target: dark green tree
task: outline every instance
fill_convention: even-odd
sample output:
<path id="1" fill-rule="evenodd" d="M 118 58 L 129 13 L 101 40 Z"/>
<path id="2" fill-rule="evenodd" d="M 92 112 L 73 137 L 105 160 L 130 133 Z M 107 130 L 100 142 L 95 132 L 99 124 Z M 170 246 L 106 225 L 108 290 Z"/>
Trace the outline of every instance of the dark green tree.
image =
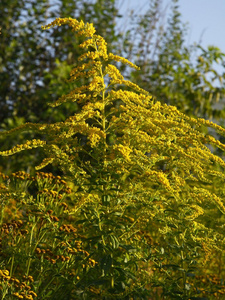
<path id="1" fill-rule="evenodd" d="M 86 22 L 95 22 L 98 32 L 106 38 L 107 42 L 111 45 L 116 41 L 115 24 L 114 20 L 118 13 L 115 7 L 115 0 L 104 1 L 98 0 L 94 2 L 89 0 L 85 1 L 81 0 L 75 1 L 60 1 L 55 4 L 51 1 L 47 0 L 42 1 L 26 0 L 21 1 L 15 0 L 1 1 L 0 5 L 2 30 L 0 49 L 0 67 L 1 71 L 0 76 L 1 85 L 0 90 L 0 122 L 2 123 L 7 118 L 19 116 L 24 117 L 26 121 L 40 120 L 41 121 L 52 120 L 53 116 L 46 111 L 48 101 L 68 91 L 69 86 L 66 80 L 72 67 L 76 62 L 76 58 L 80 54 L 80 50 L 72 37 L 73 33 L 62 33 L 61 29 L 55 29 L 51 31 L 51 35 L 47 37 L 40 27 L 44 25 L 50 20 L 59 16 L 68 16 L 82 19 Z M 59 87 L 58 82 L 62 82 L 63 79 L 65 84 Z"/>

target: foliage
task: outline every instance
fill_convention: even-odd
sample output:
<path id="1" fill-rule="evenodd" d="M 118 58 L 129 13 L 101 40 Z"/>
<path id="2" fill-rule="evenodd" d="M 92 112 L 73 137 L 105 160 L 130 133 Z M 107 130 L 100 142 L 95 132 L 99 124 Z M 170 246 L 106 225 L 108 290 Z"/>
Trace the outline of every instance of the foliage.
<path id="1" fill-rule="evenodd" d="M 168 11 L 169 16 L 164 24 L 164 14 L 161 0 L 151 0 L 147 11 L 141 15 L 136 14 L 127 19 L 132 20 L 131 27 L 122 31 L 118 23 L 120 2 L 113 0 L 104 1 L 100 0 L 59 1 L 55 4 L 48 0 L 42 1 L 27 1 L 9 0 L 0 3 L 2 30 L 0 52 L 1 85 L 0 90 L 0 120 L 7 123 L 7 118 L 19 117 L 23 116 L 26 121 L 38 122 L 55 121 L 65 117 L 72 108 L 65 105 L 62 112 L 60 108 L 53 115 L 46 104 L 53 96 L 56 100 L 61 94 L 68 92 L 72 88 L 65 80 L 80 54 L 80 50 L 69 31 L 64 32 L 59 28 L 52 30 L 49 35 L 43 34 L 40 27 L 46 22 L 59 16 L 65 17 L 70 16 L 86 22 L 93 22 L 100 35 L 106 39 L 110 50 L 114 49 L 118 54 L 127 57 L 141 67 L 141 72 L 132 72 L 131 81 L 141 85 L 161 102 L 175 105 L 183 112 L 200 117 L 209 118 L 223 119 L 224 115 L 223 109 L 218 109 L 216 102 L 224 98 L 224 72 L 219 73 L 214 64 L 224 66 L 224 54 L 216 47 L 211 47 L 204 49 L 199 45 L 187 47 L 186 41 L 187 28 L 180 22 L 179 0 L 171 0 L 169 3 L 171 7 Z M 118 69 L 123 70 L 122 64 Z M 121 20 L 120 25 L 125 21 Z"/>
<path id="2" fill-rule="evenodd" d="M 62 32 L 60 28 L 53 30 L 47 37 L 42 31 L 41 26 L 50 20 L 54 19 L 58 16 L 69 16 L 82 19 L 86 22 L 95 22 L 98 31 L 108 40 L 111 46 L 116 38 L 113 25 L 115 17 L 117 13 L 113 0 L 102 1 L 98 0 L 94 2 L 89 0 L 85 1 L 79 0 L 75 1 L 60 1 L 57 4 L 48 0 L 41 1 L 27 0 L 9 0 L 0 2 L 2 31 L 0 49 L 0 78 L 1 82 L 0 93 L 0 120 L 1 124 L 6 118 L 17 116 L 19 117 L 23 116 L 26 121 L 48 121 L 59 120 L 60 116 L 51 116 L 46 103 L 53 97 L 57 98 L 63 93 L 68 92 L 70 87 L 66 84 L 65 79 L 67 78 L 72 67 L 76 63 L 76 59 L 80 54 L 80 50 L 76 42 L 72 40 L 71 32 Z M 64 108 L 63 115 L 68 111 Z"/>
<path id="3" fill-rule="evenodd" d="M 83 84 L 49 105 L 55 107 L 77 103 L 78 111 L 63 121 L 48 124 L 38 123 L 28 123 L 1 133 L 1 138 L 34 132 L 39 135 L 39 139 L 32 139 L 0 152 L 3 157 L 41 147 L 44 158 L 35 169 L 46 169 L 32 176 L 24 172 L 19 172 L 8 175 L 1 174 L 1 203 L 2 207 L 1 226 L 2 233 L 1 248 L 1 299 L 21 298 L 28 299 L 210 299 L 216 293 L 224 293 L 224 287 L 217 281 L 224 275 L 221 270 L 216 279 L 211 276 L 215 273 L 214 267 L 209 264 L 209 255 L 218 253 L 218 265 L 223 262 L 224 238 L 224 160 L 210 152 L 209 144 L 224 151 L 225 145 L 209 135 L 203 133 L 202 127 L 208 127 L 220 134 L 225 135 L 225 129 L 211 122 L 186 116 L 174 107 L 156 101 L 143 89 L 123 77 L 115 63 L 120 63 L 138 69 L 135 65 L 124 58 L 107 51 L 107 44 L 102 36 L 95 34 L 94 25 L 70 18 L 58 18 L 44 29 L 68 24 L 79 38 L 82 53 L 79 57 L 77 66 L 71 71 L 69 81 L 83 80 Z M 63 176 L 53 175 L 47 171 L 50 164 L 59 169 Z M 208 264 L 207 275 L 204 268 Z M 213 279 L 217 284 L 212 286 Z"/>
<path id="4" fill-rule="evenodd" d="M 186 25 L 182 24 L 179 9 L 179 0 L 174 0 L 170 1 L 171 7 L 168 18 L 165 24 L 161 23 L 165 14 L 162 8 L 162 1 L 158 0 L 152 0 L 149 9 L 141 16 L 133 16 L 133 26 L 126 38 L 123 53 L 141 67 L 141 72 L 132 72 L 131 81 L 135 82 L 148 91 L 161 102 L 176 106 L 181 111 L 191 116 L 200 117 L 216 120 L 223 123 L 224 115 L 224 107 L 223 102 L 219 105 L 217 103 L 223 101 L 225 95 L 225 74 L 224 70 L 225 62 L 225 54 L 218 48 L 214 46 L 209 46 L 206 50 L 198 43 L 193 45 L 187 46 L 187 35 L 188 29 Z"/>

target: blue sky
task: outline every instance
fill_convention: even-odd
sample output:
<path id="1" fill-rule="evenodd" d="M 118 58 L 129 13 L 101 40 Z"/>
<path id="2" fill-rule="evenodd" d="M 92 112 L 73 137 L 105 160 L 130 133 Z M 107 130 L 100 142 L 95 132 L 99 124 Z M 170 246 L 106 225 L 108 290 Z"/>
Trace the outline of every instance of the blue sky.
<path id="1" fill-rule="evenodd" d="M 188 42 L 199 41 L 200 38 L 202 46 L 212 45 L 216 46 L 222 50 L 222 52 L 225 52 L 225 0 L 180 0 L 180 10 L 182 14 L 182 20 L 185 22 L 189 22 L 190 32 L 189 30 Z"/>
<path id="2" fill-rule="evenodd" d="M 221 51 L 225 53 L 225 0 L 179 0 L 180 11 L 182 15 L 182 21 L 185 23 L 189 22 L 189 30 L 187 38 L 187 42 L 191 44 L 194 42 L 199 42 L 201 39 L 201 45 L 205 47 L 212 45 L 217 47 L 221 49 Z M 148 8 L 149 0 L 119 0 L 123 12 L 127 12 L 129 8 L 133 8 L 137 11 L 141 10 L 142 12 Z M 171 2 L 168 0 L 162 0 L 164 8 Z"/>

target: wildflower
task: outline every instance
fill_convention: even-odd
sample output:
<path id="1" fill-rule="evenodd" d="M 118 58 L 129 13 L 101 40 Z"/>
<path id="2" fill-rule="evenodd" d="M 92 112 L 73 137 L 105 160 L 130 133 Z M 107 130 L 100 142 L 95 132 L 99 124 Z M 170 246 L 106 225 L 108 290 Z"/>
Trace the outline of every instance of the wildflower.
<path id="1" fill-rule="evenodd" d="M 34 297 L 37 297 L 37 294 L 35 292 L 31 291 L 29 291 L 29 294 Z"/>
<path id="2" fill-rule="evenodd" d="M 69 208 L 68 207 L 68 205 L 64 202 L 63 201 L 60 205 L 65 209 Z"/>
<path id="3" fill-rule="evenodd" d="M 33 299 L 32 295 L 24 295 L 24 299 L 29 300 L 33 300 Z"/>
<path id="4" fill-rule="evenodd" d="M 18 152 L 20 152 L 24 150 L 29 149 L 40 147 L 43 147 L 46 143 L 45 141 L 37 140 L 35 139 L 31 141 L 28 141 L 24 144 L 21 145 L 17 145 L 10 150 L 2 151 L 1 150 L 0 155 L 5 156 L 13 155 L 14 154 Z"/>
<path id="5" fill-rule="evenodd" d="M 98 263 L 96 261 L 90 258 L 89 257 L 88 261 L 91 266 L 93 267 Z"/>
<path id="6" fill-rule="evenodd" d="M 59 218 L 55 216 L 50 216 L 50 219 L 54 222 L 59 222 Z"/>
<path id="7" fill-rule="evenodd" d="M 88 135 L 88 138 L 90 142 L 90 144 L 92 148 L 96 147 L 96 146 L 102 138 L 105 138 L 105 133 L 98 128 L 94 127 L 90 128 Z"/>
<path id="8" fill-rule="evenodd" d="M 113 148 L 118 150 L 127 161 L 129 162 L 131 161 L 130 154 L 132 153 L 132 149 L 131 149 L 127 146 L 125 146 L 121 144 L 119 145 L 114 145 Z"/>
<path id="9" fill-rule="evenodd" d="M 14 292 L 12 295 L 19 299 L 23 299 L 23 295 L 22 297 L 18 292 Z"/>
<path id="10" fill-rule="evenodd" d="M 0 270 L 0 276 L 5 277 L 9 276 L 9 271 L 7 270 Z"/>
<path id="11" fill-rule="evenodd" d="M 191 220 L 195 219 L 200 215 L 204 214 L 204 211 L 200 206 L 196 205 L 193 204 L 193 205 L 188 206 L 193 209 L 194 209 L 194 213 L 190 216 L 186 217 L 186 219 L 191 219 Z"/>
<path id="12" fill-rule="evenodd" d="M 120 73 L 120 72 L 114 65 L 108 64 L 105 69 L 105 74 L 107 74 L 112 80 L 111 79 L 110 84 L 116 84 L 114 83 L 122 84 L 122 83 L 124 79 L 124 78 Z"/>
<path id="13" fill-rule="evenodd" d="M 116 55 L 112 54 L 114 53 L 109 53 L 108 57 L 109 59 L 124 63 L 124 64 L 128 64 L 129 66 L 138 70 L 140 69 L 139 67 L 132 63 L 128 60 L 120 56 Z"/>

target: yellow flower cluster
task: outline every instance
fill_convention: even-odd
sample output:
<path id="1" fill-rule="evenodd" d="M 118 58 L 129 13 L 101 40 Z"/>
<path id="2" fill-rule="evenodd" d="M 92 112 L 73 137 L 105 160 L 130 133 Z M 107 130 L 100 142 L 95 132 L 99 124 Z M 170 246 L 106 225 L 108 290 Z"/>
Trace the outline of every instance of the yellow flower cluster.
<path id="1" fill-rule="evenodd" d="M 96 76 L 87 87 L 89 91 L 94 91 L 98 94 L 103 91 L 105 87 L 104 80 L 102 77 L 98 76 Z"/>
<path id="2" fill-rule="evenodd" d="M 109 59 L 108 58 L 107 49 L 107 44 L 103 37 L 102 37 L 98 35 L 96 35 L 96 41 L 97 49 L 100 54 L 103 58 L 105 60 Z"/>
<path id="3" fill-rule="evenodd" d="M 34 140 L 27 141 L 25 144 L 17 145 L 10 150 L 2 151 L 1 150 L 0 155 L 5 156 L 13 155 L 14 154 L 20 152 L 24 150 L 36 148 L 45 146 L 46 144 L 46 142 L 45 141 L 33 139 Z"/>
<path id="4" fill-rule="evenodd" d="M 85 93 L 83 94 L 76 93 L 76 91 L 71 91 L 69 95 L 60 97 L 58 100 L 52 103 L 47 103 L 52 107 L 56 107 L 66 102 L 72 101 L 70 102 L 76 102 L 76 101 L 80 102 L 85 99 L 86 101 L 89 97 Z"/>
<path id="5" fill-rule="evenodd" d="M 118 144 L 120 145 L 115 145 L 114 144 L 113 149 L 118 151 L 118 152 L 122 154 L 122 155 L 125 159 L 127 162 L 131 162 L 131 158 L 130 156 L 132 152 L 132 149 L 130 147 L 122 145 L 123 144 Z"/>
<path id="6" fill-rule="evenodd" d="M 172 190 L 172 188 L 168 179 L 165 173 L 161 172 L 157 172 L 157 177 L 160 183 L 163 184 L 168 191 L 171 190 Z"/>
<path id="7" fill-rule="evenodd" d="M 122 83 L 128 87 L 133 89 L 134 90 L 135 90 L 140 93 L 142 93 L 148 95 L 150 94 L 145 90 L 141 88 L 136 84 L 135 84 L 128 80 L 123 80 Z"/>
<path id="8" fill-rule="evenodd" d="M 49 164 L 51 164 L 54 160 L 54 158 L 45 158 L 40 165 L 36 166 L 35 169 L 38 170 L 42 169 L 43 168 Z"/>
<path id="9" fill-rule="evenodd" d="M 95 39 L 91 38 L 90 38 L 86 40 L 78 46 L 81 48 L 83 48 L 94 47 L 95 43 Z"/>
<path id="10" fill-rule="evenodd" d="M 123 90 L 119 90 L 115 91 L 113 90 L 109 92 L 109 97 L 113 100 L 119 99 L 123 101 L 128 106 L 127 108 L 131 106 L 132 106 L 132 109 L 134 109 L 140 112 L 141 109 L 143 112 L 145 107 L 148 108 L 152 107 L 152 96 L 144 94 L 138 94 L 134 92 L 130 91 Z M 116 77 L 118 78 L 118 76 L 116 73 Z"/>
<path id="11" fill-rule="evenodd" d="M 37 297 L 37 294 L 31 290 L 31 285 L 30 287 L 29 283 L 34 281 L 32 276 L 23 276 L 24 281 L 21 281 L 11 276 L 8 270 L 0 270 L 0 288 L 2 284 L 3 287 L 4 285 L 4 283 L 7 282 L 7 288 L 10 289 L 14 290 L 15 292 L 12 293 L 12 294 L 15 298 L 27 300 L 35 300 L 33 299 Z M 15 290 L 19 291 L 17 293 Z"/>
<path id="12" fill-rule="evenodd" d="M 199 216 L 204 214 L 204 210 L 198 205 L 192 204 L 193 205 L 189 205 L 189 208 L 193 209 L 194 211 L 192 214 L 192 215 L 186 217 L 186 219 L 190 220 L 194 220 L 195 219 Z"/>
<path id="13" fill-rule="evenodd" d="M 222 213 L 225 214 L 225 207 L 223 201 L 223 199 L 215 194 L 210 192 L 209 190 L 202 188 L 197 187 L 195 186 L 193 190 L 198 196 L 199 201 L 205 201 L 214 202 Z"/>
<path id="14" fill-rule="evenodd" d="M 128 60 L 120 56 L 116 55 L 112 54 L 114 53 L 109 53 L 108 58 L 109 60 L 113 60 L 119 62 L 123 62 L 121 63 L 126 64 L 133 68 L 138 69 L 136 70 L 140 70 L 140 68 Z"/>
<path id="15" fill-rule="evenodd" d="M 96 52 L 92 51 L 92 52 L 89 51 L 85 53 L 80 56 L 79 56 L 78 60 L 80 61 L 84 61 L 84 60 L 88 59 L 92 60 L 99 59 L 100 56 L 98 52 Z"/>
<path id="16" fill-rule="evenodd" d="M 50 29 L 51 27 L 65 25 L 63 24 L 68 24 L 72 29 L 72 31 L 76 31 L 78 35 L 83 35 L 88 37 L 92 37 L 96 31 L 92 23 L 87 23 L 85 24 L 81 19 L 80 23 L 78 20 L 71 18 L 57 18 L 52 22 L 42 27 L 43 30 Z"/>
<path id="17" fill-rule="evenodd" d="M 97 146 L 97 145 L 100 141 L 100 140 L 105 138 L 106 137 L 105 133 L 98 128 L 94 127 L 93 127 L 89 129 L 88 134 L 88 138 L 90 142 L 91 147 L 93 148 Z"/>
<path id="18" fill-rule="evenodd" d="M 121 74 L 119 70 L 114 65 L 108 64 L 105 69 L 105 74 L 106 74 L 111 78 L 113 79 L 110 82 L 110 84 L 122 84 L 124 79 L 124 78 Z"/>

